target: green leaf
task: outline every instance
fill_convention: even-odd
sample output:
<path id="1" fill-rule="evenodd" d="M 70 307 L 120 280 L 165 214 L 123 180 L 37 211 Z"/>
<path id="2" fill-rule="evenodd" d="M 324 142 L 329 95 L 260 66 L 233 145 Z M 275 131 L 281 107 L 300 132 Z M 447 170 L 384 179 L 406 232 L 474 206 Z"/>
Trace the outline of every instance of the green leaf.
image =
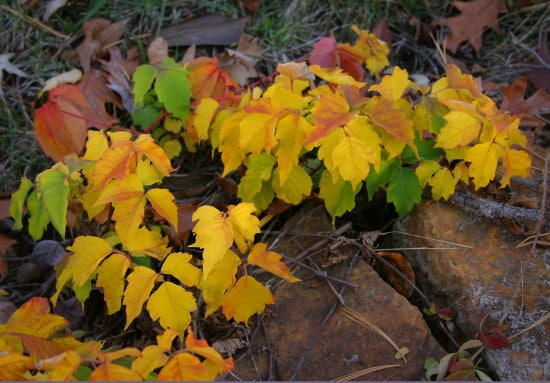
<path id="1" fill-rule="evenodd" d="M 67 224 L 66 220 L 69 194 L 69 185 L 66 174 L 59 170 L 50 169 L 40 173 L 37 177 L 37 186 L 36 188 L 44 209 L 53 225 L 60 235 L 64 238 Z"/>
<path id="2" fill-rule="evenodd" d="M 332 222 L 334 225 L 335 218 L 344 214 L 344 213 L 353 209 L 355 205 L 355 196 L 361 188 L 361 184 L 358 185 L 354 191 L 350 182 L 346 181 L 339 177 L 336 182 L 333 182 L 332 176 L 329 171 L 323 171 L 319 185 L 320 189 L 319 196 L 324 200 L 326 208 L 332 218 Z"/>
<path id="3" fill-rule="evenodd" d="M 135 126 L 139 126 L 143 129 L 145 129 L 151 125 L 160 115 L 159 110 L 152 105 L 145 104 L 147 105 L 139 105 L 135 106 L 132 112 L 132 119 Z"/>
<path id="4" fill-rule="evenodd" d="M 411 169 L 400 167 L 395 173 L 389 183 L 387 191 L 387 198 L 388 202 L 392 202 L 395 206 L 397 213 L 402 216 L 410 212 L 415 204 L 417 204 L 421 202 L 422 189 L 418 177 Z"/>
<path id="5" fill-rule="evenodd" d="M 435 142 L 434 140 L 425 140 L 415 139 L 415 144 L 419 154 L 421 160 L 438 160 L 444 156 L 445 152 L 440 148 L 434 148 Z M 401 159 L 404 164 L 415 164 L 419 161 L 411 147 L 407 145 L 404 149 L 401 155 Z"/>
<path id="6" fill-rule="evenodd" d="M 177 63 L 171 58 L 166 57 L 162 64 L 162 69 L 157 76 L 154 86 L 158 99 L 165 107 L 168 112 L 181 119 L 185 120 L 190 113 L 189 104 L 190 106 L 190 99 L 192 95 L 191 90 L 191 85 L 187 77 L 188 71 L 181 65 Z"/>
<path id="7" fill-rule="evenodd" d="M 149 64 L 145 64 L 137 67 L 133 75 L 133 79 L 134 85 L 133 89 L 134 97 L 134 106 L 142 105 L 144 97 L 151 87 L 155 78 L 159 71 L 155 66 Z"/>
<path id="8" fill-rule="evenodd" d="M 283 185 L 280 185 L 280 173 L 279 168 L 276 168 L 273 173 L 272 185 L 277 197 L 291 204 L 296 205 L 302 201 L 303 196 L 307 196 L 311 193 L 312 183 L 310 176 L 307 173 L 301 166 L 295 164 Z"/>
<path id="9" fill-rule="evenodd" d="M 395 172 L 400 165 L 399 161 L 395 158 L 388 160 L 382 160 L 380 167 L 379 172 L 377 172 L 373 169 L 370 170 L 366 178 L 366 185 L 369 201 L 374 197 L 374 193 L 381 187 L 388 183 L 393 176 Z"/>
<path id="10" fill-rule="evenodd" d="M 237 196 L 245 201 L 252 202 L 254 198 L 262 189 L 262 184 L 270 179 L 272 175 L 273 167 L 276 162 L 276 158 L 274 156 L 264 153 L 259 154 L 252 154 L 248 156 L 245 162 L 247 169 L 244 177 L 240 181 L 238 188 L 238 192 Z"/>
<path id="11" fill-rule="evenodd" d="M 253 202 L 256 207 L 258 211 L 262 211 L 266 209 L 270 205 L 273 200 L 275 196 L 275 192 L 270 181 L 263 181 L 261 190 L 257 193 L 251 201 L 242 200 L 245 202 Z"/>
<path id="12" fill-rule="evenodd" d="M 30 213 L 28 232 L 35 241 L 37 241 L 42 238 L 44 232 L 50 221 L 45 211 L 44 210 L 40 201 L 38 198 L 38 194 L 36 190 L 33 190 L 29 196 L 27 202 L 27 206 Z"/>
<path id="13" fill-rule="evenodd" d="M 31 181 L 27 177 L 22 177 L 20 186 L 18 190 L 11 195 L 11 201 L 10 205 L 9 210 L 11 216 L 15 222 L 13 226 L 13 230 L 18 230 L 23 228 L 22 220 L 24 203 L 27 196 L 33 185 Z"/>
<path id="14" fill-rule="evenodd" d="M 92 371 L 90 368 L 82 364 L 78 367 L 76 371 L 73 375 L 74 378 L 79 381 L 88 381 Z"/>

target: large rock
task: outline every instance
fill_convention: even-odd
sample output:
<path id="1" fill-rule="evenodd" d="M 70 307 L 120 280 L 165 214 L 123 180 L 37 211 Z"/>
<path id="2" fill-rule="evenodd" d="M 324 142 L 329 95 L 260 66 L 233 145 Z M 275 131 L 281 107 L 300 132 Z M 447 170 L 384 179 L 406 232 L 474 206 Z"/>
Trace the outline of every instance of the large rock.
<path id="1" fill-rule="evenodd" d="M 452 250 L 410 250 L 406 252 L 416 272 L 417 284 L 432 299 L 443 296 L 443 305 L 450 306 L 458 313 L 456 323 L 469 339 L 475 337 L 480 321 L 485 314 L 489 314 L 486 324 L 488 329 L 496 324 L 512 304 L 505 323 L 511 327 L 507 334 L 513 334 L 530 325 L 547 314 L 550 308 L 549 286 L 550 282 L 549 264 L 550 252 L 538 251 L 521 275 L 522 264 L 530 255 L 530 246 L 515 248 L 522 238 L 512 234 L 502 225 L 467 212 L 449 204 L 425 201 L 410 214 L 397 222 L 394 227 L 395 231 L 416 235 L 394 234 L 394 246 L 418 249 L 452 247 L 435 239 L 471 246 L 471 248 L 457 247 Z M 503 349 L 486 351 L 484 357 L 500 380 L 550 380 L 550 319 L 510 341 L 511 347 Z M 521 279 L 522 285 L 518 295 L 513 296 Z"/>
<path id="2" fill-rule="evenodd" d="M 346 305 L 377 325 L 400 347 L 406 347 L 410 350 L 406 357 L 407 362 L 395 358 L 396 351 L 389 343 L 360 324 L 336 311 L 321 329 L 322 323 L 338 301 L 334 293 L 323 278 L 315 277 L 312 272 L 302 268 L 295 273 L 304 281 L 292 284 L 284 283 L 275 288 L 275 304 L 271 315 L 265 318 L 267 341 L 263 331 L 259 331 L 250 347 L 249 355 L 237 361 L 235 374 L 244 380 L 262 379 L 291 380 L 327 380 L 336 378 L 371 367 L 396 364 L 401 365 L 360 376 L 359 380 L 420 380 L 424 372 L 423 366 L 426 357 L 440 358 L 445 352 L 430 333 L 419 310 L 382 280 L 364 259 L 359 258 L 353 267 L 349 283 L 357 285 L 357 290 L 348 286 L 343 296 Z M 323 237 L 307 235 L 330 231 L 330 224 L 323 210 L 310 207 L 302 214 L 298 214 L 285 227 L 291 232 L 277 243 L 276 250 L 292 258 L 318 241 Z M 358 248 L 352 245 L 345 244 L 335 249 L 345 261 L 326 270 L 332 277 L 345 280 L 350 260 Z M 314 262 L 320 265 L 326 262 L 328 245 L 323 252 L 314 256 Z M 334 288 L 338 291 L 342 288 L 342 284 L 332 281 Z M 304 354 L 305 358 L 301 368 L 297 369 Z M 319 336 L 310 349 L 310 344 L 315 336 Z M 272 356 L 272 361 L 267 358 L 268 350 Z"/>

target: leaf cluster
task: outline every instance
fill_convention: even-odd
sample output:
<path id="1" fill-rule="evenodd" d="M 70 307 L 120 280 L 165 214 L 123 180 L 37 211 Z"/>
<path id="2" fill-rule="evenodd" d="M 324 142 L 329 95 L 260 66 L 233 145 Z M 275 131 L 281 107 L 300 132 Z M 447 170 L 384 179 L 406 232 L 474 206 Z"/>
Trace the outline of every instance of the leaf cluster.
<path id="1" fill-rule="evenodd" d="M 20 189 L 12 195 L 11 213 L 16 229 L 24 227 L 25 205 L 30 214 L 26 226 L 33 239 L 39 240 L 50 223 L 63 238 L 69 233 L 74 239 L 64 259 L 57 265 L 56 293 L 50 298 L 54 306 L 69 287 L 83 305 L 94 287 L 102 289 L 109 315 L 124 310 L 127 329 L 143 310 L 166 331 L 155 344 L 140 351 L 132 348 L 107 353 L 99 346 L 91 358 L 72 349 L 36 356 L 24 341 L 18 346 L 8 325 L 0 330 L 0 349 L 3 366 L 12 358 L 21 366 L 11 380 L 33 368 L 48 370 L 48 366 L 64 364 L 69 377 L 77 377 L 78 366 L 95 367 L 89 378 L 132 380 L 132 376 L 143 380 L 158 371 L 158 379 L 210 379 L 232 367 L 188 331 L 185 348 L 203 358 L 184 352 L 166 356 L 176 335 L 181 341 L 200 302 L 204 302 L 205 317 L 221 310 L 227 319 L 247 323 L 251 317 L 275 302 L 270 291 L 247 271 L 256 265 L 289 282 L 298 282 L 278 254 L 254 239 L 261 226 L 258 216 L 277 199 L 295 205 L 312 196 L 322 198 L 333 219 L 354 208 L 356 194 L 365 186 L 370 199 L 380 187 L 386 190 L 388 199 L 402 216 L 420 202 L 423 189 L 430 186 L 433 199 L 449 198 L 459 181 L 481 187 L 498 178 L 501 186 L 507 186 L 512 176 L 527 176 L 531 159 L 522 149 L 527 141 L 519 129 L 519 117 L 501 113 L 493 101 L 482 93 L 479 82 L 450 65 L 446 76 L 427 87 L 410 81 L 406 70 L 396 67 L 373 85 L 354 77 L 342 69 L 292 62 L 279 65 L 273 83 L 266 88 L 240 89 L 230 75 L 218 66 L 217 59 L 201 57 L 183 65 L 166 56 L 158 65 L 146 64 L 137 68 L 133 76 L 134 109 L 132 115 L 135 124 L 147 128 L 135 138 L 130 131 L 97 126 L 86 121 L 87 104 L 73 85 L 60 85 L 51 91 L 47 102 L 37 112 L 36 127 L 57 164 L 38 175 L 35 183 L 23 178 Z M 237 195 L 242 202 L 224 207 L 205 205 L 196 207 L 192 214 L 194 241 L 188 249 L 201 248 L 202 253 L 180 252 L 172 246 L 181 216 L 173 194 L 158 185 L 174 171 L 169 160 L 184 150 L 192 151 L 207 142 L 220 156 L 224 166 L 223 177 L 237 170 L 241 175 Z M 344 44 L 337 46 L 353 69 L 364 66 L 376 77 L 388 63 L 386 46 L 371 33 L 353 27 L 358 37 L 354 45 Z M 124 357 L 134 358 L 130 368 L 112 362 Z M 45 315 L 42 301 L 32 301 Z M 37 360 L 47 364 L 36 368 Z M 147 134 L 160 121 L 162 125 Z"/>

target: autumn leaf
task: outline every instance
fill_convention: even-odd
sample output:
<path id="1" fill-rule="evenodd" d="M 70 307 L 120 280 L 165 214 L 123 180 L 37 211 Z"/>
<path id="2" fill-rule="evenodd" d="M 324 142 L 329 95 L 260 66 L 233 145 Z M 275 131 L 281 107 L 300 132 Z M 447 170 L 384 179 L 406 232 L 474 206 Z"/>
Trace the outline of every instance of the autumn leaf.
<path id="1" fill-rule="evenodd" d="M 398 68 L 400 67 L 395 67 L 391 75 L 384 76 L 378 84 L 373 85 L 368 88 L 369 92 L 375 91 L 384 97 L 392 101 L 396 101 L 400 99 L 403 95 L 406 89 L 410 86 L 411 82 L 408 77 L 408 72 L 404 69 Z"/>
<path id="2" fill-rule="evenodd" d="M 50 358 L 40 360 L 35 364 L 35 368 L 46 370 L 49 381 L 68 381 L 74 379 L 74 375 L 82 363 L 82 359 L 80 355 L 74 351 L 70 350 Z"/>
<path id="3" fill-rule="evenodd" d="M 286 202 L 296 205 L 300 203 L 304 198 L 310 195 L 313 183 L 308 173 L 300 166 L 296 164 L 291 169 L 284 182 L 281 180 L 280 169 L 276 168 L 273 173 L 272 186 L 278 198 Z"/>
<path id="4" fill-rule="evenodd" d="M 50 307 L 47 299 L 40 297 L 33 297 L 12 314 L 3 328 L 2 333 L 18 338 L 30 355 L 42 359 L 49 358 L 67 351 L 76 349 L 84 345 L 74 338 L 69 329 L 69 322 L 64 318 L 58 315 L 50 313 Z"/>
<path id="5" fill-rule="evenodd" d="M 335 181 L 329 171 L 324 171 L 322 174 L 319 185 L 320 188 L 319 197 L 323 199 L 326 208 L 330 215 L 331 215 L 333 224 L 336 217 L 343 215 L 345 212 L 353 210 L 355 206 L 355 195 L 359 192 L 360 188 L 358 187 L 354 189 L 349 181 L 344 180 L 338 176 Z"/>
<path id="6" fill-rule="evenodd" d="M 525 92 L 527 87 L 527 80 L 525 77 L 521 77 L 509 86 L 503 88 L 502 92 L 503 96 L 503 100 L 500 109 L 505 112 L 521 115 L 521 121 L 520 125 L 524 126 L 541 127 L 547 123 L 540 118 L 537 117 L 537 114 L 542 113 L 547 109 L 550 104 L 550 95 L 546 93 L 546 90 L 542 88 L 539 89 L 532 95 L 528 99 L 524 99 Z"/>
<path id="7" fill-rule="evenodd" d="M 235 284 L 237 269 L 241 262 L 240 258 L 231 250 L 227 250 L 222 259 L 216 263 L 214 265 L 208 276 L 203 278 L 202 285 L 202 293 L 207 306 L 205 313 L 205 317 L 210 315 L 220 307 L 221 300 L 225 291 Z"/>
<path id="8" fill-rule="evenodd" d="M 486 142 L 475 145 L 467 150 L 465 160 L 471 163 L 469 167 L 469 173 L 473 180 L 476 190 L 487 185 L 495 176 L 499 158 L 503 157 L 503 149 L 497 144 L 490 142 Z"/>
<path id="9" fill-rule="evenodd" d="M 366 82 L 361 82 L 356 80 L 351 76 L 347 74 L 340 68 L 323 68 L 318 65 L 310 65 L 309 70 L 322 79 L 330 83 L 341 85 L 350 85 L 359 88 L 365 87 Z"/>
<path id="10" fill-rule="evenodd" d="M 33 362 L 33 358 L 24 355 L 19 353 L 11 353 L 3 352 L 0 358 L 0 380 L 5 381 L 14 381 L 25 380 L 25 374 L 34 366 Z"/>
<path id="11" fill-rule="evenodd" d="M 22 217 L 23 219 L 23 212 L 25 201 L 29 192 L 33 186 L 32 182 L 26 177 L 21 177 L 21 183 L 19 189 L 11 194 L 11 201 L 9 209 L 10 215 L 14 220 L 13 230 L 19 230 L 23 228 Z"/>
<path id="12" fill-rule="evenodd" d="M 173 276 L 186 285 L 191 287 L 195 286 L 199 287 L 202 279 L 202 271 L 198 268 L 190 263 L 192 255 L 188 253 L 171 253 L 165 260 L 161 269 L 161 273 L 171 275 Z"/>
<path id="13" fill-rule="evenodd" d="M 121 302 L 123 294 L 125 278 L 126 272 L 130 266 L 130 262 L 126 256 L 120 253 L 113 253 L 99 265 L 96 286 L 103 288 L 104 300 L 107 306 L 108 315 L 110 315 L 119 311 L 121 307 Z"/>
<path id="14" fill-rule="evenodd" d="M 220 68 L 217 58 L 199 57 L 188 64 L 187 68 L 190 72 L 188 77 L 191 87 L 193 98 L 200 100 L 204 98 L 209 98 L 223 97 L 228 95 L 228 90 L 232 88 L 238 88 L 237 82 L 224 69 Z"/>
<path id="15" fill-rule="evenodd" d="M 388 55 L 389 53 L 389 48 L 386 43 L 378 38 L 375 34 L 371 33 L 367 30 L 361 30 L 356 25 L 352 25 L 352 30 L 359 36 L 352 48 L 362 56 L 366 67 L 373 75 L 378 76 L 385 67 L 389 65 Z"/>
<path id="16" fill-rule="evenodd" d="M 48 102 L 44 104 L 35 111 L 34 126 L 34 130 L 35 136 L 43 151 L 47 155 L 55 161 L 60 161 L 66 155 L 70 153 L 80 154 L 84 147 L 87 134 L 87 122 L 85 121 L 81 110 L 89 108 L 88 102 L 85 96 L 77 86 L 68 84 L 64 84 L 51 91 L 48 96 Z"/>
<path id="17" fill-rule="evenodd" d="M 220 304 L 223 308 L 223 312 L 228 319 L 234 318 L 236 321 L 243 322 L 247 325 L 250 317 L 255 314 L 259 314 L 263 312 L 266 304 L 274 304 L 273 296 L 269 290 L 251 276 L 242 276 L 237 282 L 234 287 L 229 290 L 223 297 Z"/>
<path id="18" fill-rule="evenodd" d="M 364 81 L 364 73 L 362 66 L 364 60 L 360 53 L 348 44 L 337 44 L 335 39 L 332 37 L 323 37 L 315 44 L 308 58 L 309 63 L 313 65 L 318 65 L 324 68 L 329 68 L 340 67 L 348 74 L 358 81 Z"/>
<path id="19" fill-rule="evenodd" d="M 507 5 L 505 0 L 474 0 L 469 2 L 457 1 L 453 1 L 452 5 L 457 8 L 462 12 L 460 15 L 449 18 L 444 18 L 443 23 L 451 29 L 451 33 L 446 40 L 446 48 L 452 52 L 456 52 L 460 44 L 465 41 L 469 41 L 477 53 L 481 48 L 484 29 L 489 26 L 499 33 L 498 17 L 500 12 L 507 11 Z"/>
<path id="20" fill-rule="evenodd" d="M 132 363 L 131 370 L 139 373 L 145 380 L 153 370 L 164 366 L 169 359 L 168 353 L 171 349 L 172 342 L 177 335 L 177 331 L 173 329 L 166 329 L 163 334 L 157 336 L 157 344 L 146 346 L 142 351 L 142 355 L 136 358 Z"/>
<path id="21" fill-rule="evenodd" d="M 397 213 L 402 216 L 410 212 L 415 204 L 419 204 L 421 200 L 422 189 L 418 178 L 414 172 L 408 168 L 401 167 L 397 169 L 392 178 L 389 182 L 387 190 L 387 198 L 388 202 L 392 202 L 395 206 Z"/>
<path id="22" fill-rule="evenodd" d="M 209 364 L 217 368 L 217 373 L 221 374 L 225 372 L 230 371 L 234 368 L 234 366 L 232 358 L 223 359 L 219 352 L 208 344 L 207 340 L 200 340 L 195 337 L 193 332 L 190 327 L 188 330 L 188 334 L 185 341 L 185 347 L 187 351 L 191 352 L 200 356 L 204 358 L 212 364 Z"/>
<path id="23" fill-rule="evenodd" d="M 453 110 L 442 117 L 446 120 L 446 124 L 441 129 L 436 139 L 436 147 L 440 147 L 446 149 L 453 149 L 459 147 L 464 147 L 476 142 L 479 137 L 483 123 L 482 121 L 471 114 L 463 111 Z"/>
<path id="24" fill-rule="evenodd" d="M 166 363 L 159 373 L 157 379 L 160 381 L 213 381 L 216 376 L 216 371 L 208 368 L 195 356 L 185 352 L 176 354 Z"/>
<path id="25" fill-rule="evenodd" d="M 152 320 L 159 320 L 160 325 L 165 329 L 172 328 L 176 330 L 182 338 L 185 330 L 191 321 L 191 313 L 197 309 L 196 301 L 192 293 L 187 291 L 182 287 L 171 282 L 165 281 L 153 292 L 149 298 L 147 305 L 147 309 Z"/>
<path id="26" fill-rule="evenodd" d="M 125 291 L 124 296 L 123 303 L 126 307 L 126 321 L 125 328 L 126 330 L 135 318 L 140 315 L 144 303 L 148 300 L 158 275 L 155 271 L 147 267 L 141 266 L 136 266 L 132 272 L 127 277 L 128 284 Z"/>
<path id="27" fill-rule="evenodd" d="M 256 243 L 248 256 L 247 260 L 249 264 L 256 265 L 282 278 L 288 282 L 296 282 L 301 280 L 293 276 L 288 268 L 281 260 L 281 256 L 277 253 L 273 251 L 267 250 L 267 243 Z"/>

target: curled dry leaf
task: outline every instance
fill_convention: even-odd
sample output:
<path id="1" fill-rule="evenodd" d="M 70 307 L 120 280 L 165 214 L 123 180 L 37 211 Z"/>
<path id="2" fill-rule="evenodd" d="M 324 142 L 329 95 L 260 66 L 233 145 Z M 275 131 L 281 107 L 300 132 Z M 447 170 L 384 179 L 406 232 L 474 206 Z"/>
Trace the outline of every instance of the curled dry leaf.
<path id="1" fill-rule="evenodd" d="M 47 80 L 43 88 L 39 93 L 39 97 L 45 92 L 49 91 L 53 89 L 59 85 L 66 84 L 73 84 L 79 81 L 82 77 L 82 72 L 78 69 L 74 68 L 74 69 L 53 77 Z"/>
<path id="2" fill-rule="evenodd" d="M 12 53 L 6 53 L 4 54 L 0 54 L 0 83 L 1 84 L 3 76 L 3 71 L 13 74 L 20 77 L 27 77 L 28 75 L 14 65 L 8 61 L 16 54 Z M 3 95 L 3 91 L 0 84 L 0 95 L 1 96 Z"/>
<path id="3" fill-rule="evenodd" d="M 158 37 L 150 43 L 147 49 L 147 55 L 150 64 L 158 66 L 162 64 L 163 59 L 168 56 L 168 44 L 166 40 L 162 37 Z"/>
<path id="4" fill-rule="evenodd" d="M 230 49 L 226 49 L 224 53 L 219 59 L 219 67 L 227 72 L 236 80 L 239 85 L 244 85 L 249 78 L 254 78 L 258 77 L 258 72 L 255 67 L 256 63 L 259 61 L 264 50 L 258 43 L 256 39 L 249 35 L 243 33 L 240 38 L 238 46 L 235 50 Z"/>
<path id="5" fill-rule="evenodd" d="M 67 1 L 68 0 L 49 0 L 46 6 L 46 9 L 43 15 L 42 19 L 45 21 L 49 20 L 49 19 L 53 13 L 54 13 L 60 8 L 66 5 Z"/>

